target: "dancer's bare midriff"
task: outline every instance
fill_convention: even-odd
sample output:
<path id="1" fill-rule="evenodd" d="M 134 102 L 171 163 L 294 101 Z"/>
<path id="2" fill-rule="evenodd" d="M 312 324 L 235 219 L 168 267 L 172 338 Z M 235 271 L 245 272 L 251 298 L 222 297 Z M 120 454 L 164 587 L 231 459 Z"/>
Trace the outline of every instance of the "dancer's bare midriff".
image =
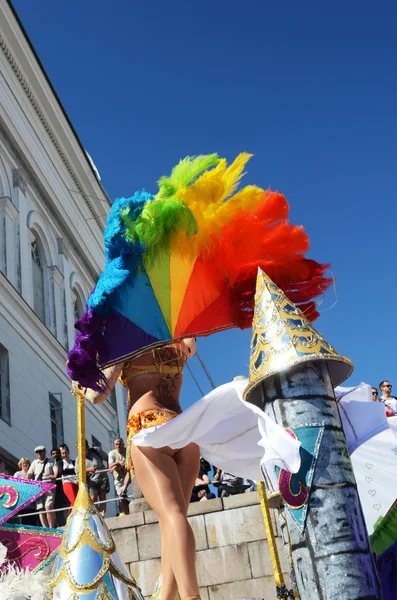
<path id="1" fill-rule="evenodd" d="M 129 417 L 133 414 L 139 413 L 148 410 L 168 410 L 178 413 L 182 412 L 179 401 L 180 392 L 182 384 L 182 371 L 185 359 L 176 353 L 174 348 L 170 346 L 157 351 L 159 356 L 151 354 L 146 355 L 138 358 L 123 367 L 123 374 L 128 372 L 130 367 L 138 369 L 142 366 L 142 372 L 145 367 L 152 368 L 156 366 L 155 358 L 160 358 L 167 361 L 167 366 L 174 367 L 175 373 L 168 373 L 148 372 L 140 374 L 136 374 L 133 378 L 126 381 L 126 387 L 128 402 L 127 409 L 129 412 Z"/>

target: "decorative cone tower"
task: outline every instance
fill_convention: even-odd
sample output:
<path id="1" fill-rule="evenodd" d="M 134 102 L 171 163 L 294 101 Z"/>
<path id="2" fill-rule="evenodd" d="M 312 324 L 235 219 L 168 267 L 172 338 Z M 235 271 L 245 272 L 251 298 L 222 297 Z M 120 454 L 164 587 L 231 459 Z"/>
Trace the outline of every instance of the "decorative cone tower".
<path id="1" fill-rule="evenodd" d="M 341 357 L 295 306 L 263 272 L 259 269 L 255 301 L 256 305 L 252 328 L 250 364 L 250 383 L 245 392 L 245 400 L 257 405 L 301 442 L 301 467 L 298 473 L 293 475 L 281 469 L 269 474 L 268 482 L 277 480 L 283 501 L 285 518 L 282 527 L 285 543 L 289 545 L 295 567 L 296 582 L 301 600 L 325 599 L 352 600 L 381 600 L 381 591 L 366 529 L 351 463 L 334 395 L 333 389 L 351 374 L 353 367 L 349 359 Z"/>
<path id="2" fill-rule="evenodd" d="M 90 499 L 86 485 L 85 456 L 85 440 L 84 397 L 78 393 L 77 398 L 78 423 L 79 492 L 66 526 L 59 552 L 54 565 L 49 590 L 45 600 L 145 600 L 135 581 L 128 572 L 115 546 L 114 541 L 102 517 Z"/>

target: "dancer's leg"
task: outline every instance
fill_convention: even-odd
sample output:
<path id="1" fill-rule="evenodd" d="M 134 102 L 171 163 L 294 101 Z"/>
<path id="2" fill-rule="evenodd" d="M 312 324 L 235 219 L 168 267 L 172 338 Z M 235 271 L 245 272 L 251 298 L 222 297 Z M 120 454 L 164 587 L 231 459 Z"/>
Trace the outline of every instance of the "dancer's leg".
<path id="1" fill-rule="evenodd" d="M 157 449 L 142 447 L 135 447 L 132 443 L 131 448 L 131 455 L 138 483 L 146 499 L 158 515 L 163 539 L 163 549 L 170 559 L 171 567 L 177 581 L 179 590 L 182 596 L 193 596 L 198 593 L 198 587 L 195 566 L 195 542 L 193 533 L 186 517 L 186 504 L 185 493 L 183 489 L 177 463 L 173 457 L 175 451 L 168 448 Z M 162 591 L 162 600 L 175 600 L 164 596 Z M 185 467 L 187 462 L 183 461 Z"/>
<path id="2" fill-rule="evenodd" d="M 199 471 L 200 461 L 200 451 L 197 445 L 193 443 L 175 452 L 173 457 L 177 465 L 180 478 L 181 484 L 185 499 L 186 515 L 188 511 L 190 499 L 195 480 Z M 165 537 L 162 533 L 161 566 L 162 582 L 161 593 L 161 600 L 175 600 L 177 592 L 177 585 L 169 556 L 165 546 Z"/>

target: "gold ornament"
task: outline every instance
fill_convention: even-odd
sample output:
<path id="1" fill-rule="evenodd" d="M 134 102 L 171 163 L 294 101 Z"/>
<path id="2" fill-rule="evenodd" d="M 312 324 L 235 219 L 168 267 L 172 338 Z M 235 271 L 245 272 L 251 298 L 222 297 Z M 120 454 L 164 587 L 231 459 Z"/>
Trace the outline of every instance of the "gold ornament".
<path id="1" fill-rule="evenodd" d="M 248 400 L 251 392 L 261 383 L 276 374 L 304 363 L 320 361 L 327 361 L 330 377 L 334 388 L 349 377 L 353 370 L 352 362 L 347 358 L 339 355 L 304 315 L 285 295 L 262 270 L 258 268 L 258 273 L 255 298 L 255 308 L 252 326 L 250 361 L 250 382 L 244 392 L 244 399 Z"/>

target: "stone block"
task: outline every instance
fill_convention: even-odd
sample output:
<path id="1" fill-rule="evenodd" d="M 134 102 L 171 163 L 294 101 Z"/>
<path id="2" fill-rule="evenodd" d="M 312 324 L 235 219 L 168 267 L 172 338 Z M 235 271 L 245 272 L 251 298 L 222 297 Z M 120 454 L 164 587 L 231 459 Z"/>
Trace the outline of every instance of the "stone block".
<path id="1" fill-rule="evenodd" d="M 119 529 L 124 529 L 138 526 L 144 524 L 144 519 L 143 512 L 137 512 L 132 514 L 119 517 L 110 517 L 106 519 L 106 524 L 111 531 Z"/>
<path id="2" fill-rule="evenodd" d="M 130 515 L 134 513 L 139 512 L 151 510 L 151 508 L 148 502 L 143 498 L 137 498 L 132 500 L 129 504 L 129 509 Z"/>
<path id="3" fill-rule="evenodd" d="M 248 554 L 248 549 L 246 544 L 242 544 L 220 548 L 204 550 L 197 553 L 197 572 L 199 585 L 203 587 L 248 579 L 251 577 L 251 572 Z"/>
<path id="4" fill-rule="evenodd" d="M 223 585 L 216 585 L 209 587 L 209 600 L 230 600 L 238 598 L 243 599 L 260 600 L 276 598 L 276 590 L 274 581 L 272 577 L 267 578 L 251 579 L 237 581 L 231 583 L 227 583 Z"/>
<path id="5" fill-rule="evenodd" d="M 208 549 L 208 545 L 206 531 L 204 515 L 198 515 L 193 517 L 189 517 L 188 520 L 193 530 L 196 542 L 196 550 L 198 551 Z"/>
<path id="6" fill-rule="evenodd" d="M 157 580 L 160 573 L 160 559 L 153 559 L 144 561 L 134 562 L 128 565 L 131 575 L 134 577 L 142 591 L 143 595 L 151 597 Z"/>
<path id="7" fill-rule="evenodd" d="M 142 526 L 137 529 L 139 556 L 141 560 L 146 560 L 160 557 L 161 553 L 161 536 L 158 523 L 153 523 Z M 196 550 L 202 550 L 207 549 L 208 545 L 204 517 L 202 514 L 188 519 L 194 533 L 196 542 Z"/>
<path id="8" fill-rule="evenodd" d="M 260 503 L 259 499 L 258 492 L 248 492 L 250 493 L 239 494 L 232 496 L 222 498 L 223 506 L 225 510 L 247 506 L 255 505 Z"/>
<path id="9" fill-rule="evenodd" d="M 143 561 L 150 559 L 161 557 L 161 539 L 159 525 L 155 523 L 156 524 L 142 525 L 137 529 L 138 545 L 139 559 Z"/>
<path id="10" fill-rule="evenodd" d="M 205 518 L 209 548 L 221 547 L 239 543 L 256 541 L 266 539 L 266 534 L 260 505 L 255 505 L 224 511 L 221 513 L 209 514 L 205 515 Z"/>
<path id="11" fill-rule="evenodd" d="M 209 595 L 208 588 L 204 587 L 205 588 L 199 588 L 200 595 L 200 599 L 203 600 L 209 600 Z M 152 594 L 144 597 L 144 600 L 151 600 L 152 598 Z"/>
<path id="12" fill-rule="evenodd" d="M 269 546 L 267 541 L 250 542 L 248 545 L 249 556 L 253 578 L 257 578 L 265 576 L 273 576 L 273 570 Z M 280 560 L 280 564 L 283 574 L 288 572 L 283 544 L 281 538 L 276 538 L 276 544 Z"/>
<path id="13" fill-rule="evenodd" d="M 156 513 L 152 510 L 148 510 L 143 513 L 144 515 L 144 520 L 146 524 L 158 523 L 158 518 Z"/>
<path id="14" fill-rule="evenodd" d="M 193 516 L 199 514 L 203 514 L 215 512 L 222 511 L 223 509 L 222 499 L 216 498 L 208 501 L 189 503 L 188 516 Z"/>
<path id="15" fill-rule="evenodd" d="M 133 562 L 139 560 L 138 549 L 137 545 L 136 532 L 135 528 L 130 528 L 126 529 L 118 529 L 113 531 L 112 534 L 114 540 L 121 557 L 124 562 L 127 563 Z"/>

